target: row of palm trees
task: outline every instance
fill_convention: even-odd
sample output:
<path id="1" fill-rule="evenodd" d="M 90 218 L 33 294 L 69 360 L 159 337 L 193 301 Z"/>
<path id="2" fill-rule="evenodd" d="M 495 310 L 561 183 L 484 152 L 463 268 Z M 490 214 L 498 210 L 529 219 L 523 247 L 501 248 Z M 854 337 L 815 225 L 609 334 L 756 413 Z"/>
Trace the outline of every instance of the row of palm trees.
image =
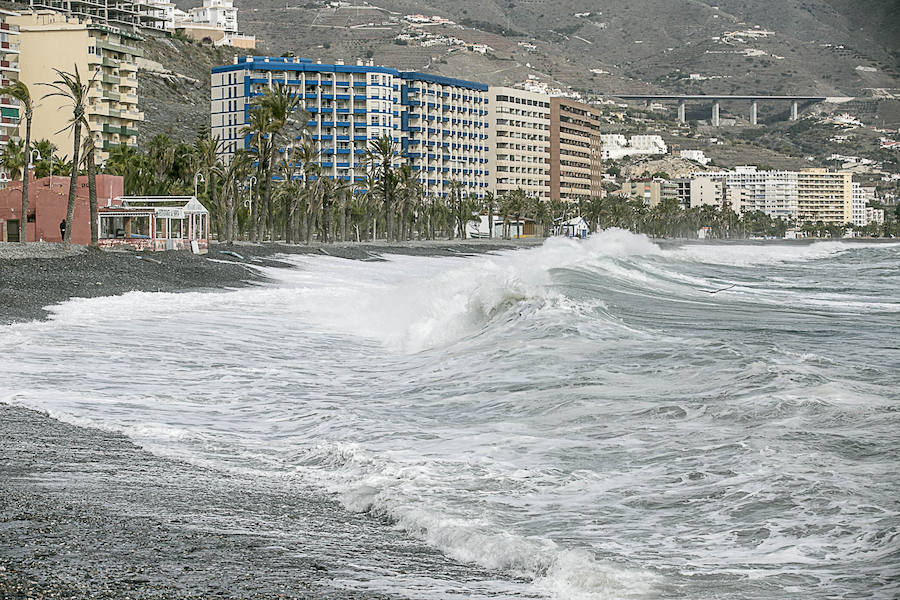
<path id="1" fill-rule="evenodd" d="M 649 209 L 641 201 L 615 195 L 572 203 L 532 198 L 519 189 L 496 196 L 488 192 L 480 199 L 455 180 L 444 197 L 426 196 L 412 166 L 402 163 L 396 143 L 388 136 L 369 141 L 366 156 L 367 169 L 364 182 L 324 176 L 317 146 L 306 127 L 309 115 L 300 105 L 300 99 L 286 86 L 278 84 L 253 99 L 248 123 L 240 132 L 248 141 L 248 148 L 236 151 L 226 166 L 221 160 L 223 147 L 220 139 L 203 134 L 192 144 L 177 144 L 163 134 L 152 138 L 144 151 L 125 146 L 113 147 L 101 171 L 124 176 L 127 195 L 174 195 L 196 191 L 209 210 L 218 240 L 230 242 L 241 238 L 259 241 L 283 239 L 289 243 L 346 241 L 466 238 L 468 224 L 487 214 L 489 223 L 501 217 L 504 237 L 522 236 L 521 225 L 526 218 L 534 222 L 536 235 L 549 235 L 555 222 L 582 215 L 594 230 L 617 227 L 658 237 L 694 237 L 702 226 L 714 237 L 782 236 L 791 224 L 756 211 L 739 216 L 728 207 L 704 206 L 685 210 L 671 199 Z M 57 70 L 58 80 L 43 85 L 49 89 L 43 97 L 62 97 L 72 112 L 69 124 L 74 138 L 71 161 L 58 160 L 54 172 L 70 176 L 66 222 L 73 223 L 77 177 L 82 170 L 87 175 L 91 216 L 91 244 L 97 246 L 96 146 L 85 116 L 88 91 L 94 80 L 83 80 L 76 66 L 73 74 Z M 24 171 L 31 152 L 32 95 L 24 83 L 17 82 L 0 90 L 0 94 L 16 98 L 22 107 L 26 133 L 22 145 L 11 144 L 0 160 L 11 172 Z M 56 150 L 44 140 L 37 145 L 44 163 Z M 28 177 L 23 177 L 22 214 L 28 214 Z M 64 240 L 68 245 L 73 227 L 66 228 Z M 819 234 L 817 224 L 809 227 Z"/>

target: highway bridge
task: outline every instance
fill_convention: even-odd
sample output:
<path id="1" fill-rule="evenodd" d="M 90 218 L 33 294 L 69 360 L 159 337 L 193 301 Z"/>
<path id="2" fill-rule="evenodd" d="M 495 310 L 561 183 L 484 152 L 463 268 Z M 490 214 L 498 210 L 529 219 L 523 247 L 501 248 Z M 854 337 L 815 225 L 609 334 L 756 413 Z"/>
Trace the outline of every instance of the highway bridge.
<path id="1" fill-rule="evenodd" d="M 741 101 L 750 102 L 750 125 L 758 125 L 758 102 L 789 102 L 791 106 L 790 119 L 796 121 L 799 117 L 801 103 L 806 104 L 818 103 L 832 100 L 831 98 L 819 96 L 775 95 L 693 95 L 667 94 L 645 95 L 623 94 L 608 94 L 611 96 L 625 100 L 641 100 L 649 102 L 658 101 L 678 101 L 678 122 L 685 123 L 685 109 L 687 102 L 703 101 L 712 103 L 711 125 L 720 126 L 720 102 L 725 101 Z M 834 101 L 848 101 L 852 98 L 835 98 Z"/>

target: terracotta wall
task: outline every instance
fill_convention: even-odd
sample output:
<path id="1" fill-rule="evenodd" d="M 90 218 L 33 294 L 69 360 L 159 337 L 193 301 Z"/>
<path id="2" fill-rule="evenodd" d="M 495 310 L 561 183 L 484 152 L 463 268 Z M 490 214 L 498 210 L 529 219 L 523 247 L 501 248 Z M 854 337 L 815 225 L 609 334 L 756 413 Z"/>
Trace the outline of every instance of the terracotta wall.
<path id="1" fill-rule="evenodd" d="M 29 216 L 33 217 L 33 222 L 28 223 L 28 241 L 61 242 L 59 225 L 66 215 L 69 181 L 68 177 L 55 176 L 50 185 L 50 178 L 29 181 Z M 83 176 L 78 179 L 76 191 L 76 200 L 71 241 L 76 244 L 86 245 L 90 243 L 90 219 L 87 177 Z M 16 181 L 9 184 L 6 189 L 0 191 L 0 228 L 4 233 L 7 229 L 6 220 L 20 220 L 22 181 Z M 123 195 L 124 189 L 123 178 L 119 176 L 105 175 L 97 175 L 98 205 L 103 206 L 115 203 L 115 199 Z"/>

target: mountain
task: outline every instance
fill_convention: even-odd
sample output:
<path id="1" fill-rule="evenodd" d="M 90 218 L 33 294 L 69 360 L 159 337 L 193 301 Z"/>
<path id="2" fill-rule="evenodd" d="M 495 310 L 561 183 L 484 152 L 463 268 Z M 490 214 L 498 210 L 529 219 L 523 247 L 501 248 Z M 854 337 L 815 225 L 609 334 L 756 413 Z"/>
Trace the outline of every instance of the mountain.
<path id="1" fill-rule="evenodd" d="M 502 84 L 517 83 L 532 75 L 554 86 L 597 94 L 667 92 L 706 93 L 813 94 L 831 96 L 872 96 L 875 90 L 900 90 L 900 51 L 896 32 L 900 29 L 900 1 L 896 0 L 660 0 L 601 1 L 573 0 L 386 0 L 334 9 L 324 2 L 272 0 L 237 0 L 241 29 L 262 39 L 261 50 L 274 55 L 286 52 L 324 61 L 368 57 L 379 63 Z M 463 26 L 425 26 L 424 30 L 492 47 L 485 56 L 450 46 L 421 47 L 396 43 L 396 35 L 414 29 L 398 17 L 411 14 L 439 15 Z"/>

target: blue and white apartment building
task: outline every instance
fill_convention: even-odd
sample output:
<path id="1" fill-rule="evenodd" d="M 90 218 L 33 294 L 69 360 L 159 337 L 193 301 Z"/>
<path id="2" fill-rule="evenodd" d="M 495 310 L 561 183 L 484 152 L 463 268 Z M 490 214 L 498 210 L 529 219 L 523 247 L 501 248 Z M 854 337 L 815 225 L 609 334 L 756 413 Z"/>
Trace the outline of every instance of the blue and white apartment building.
<path id="1" fill-rule="evenodd" d="M 329 177 L 364 183 L 367 168 L 366 150 L 370 141 L 389 134 L 399 146 L 398 164 L 409 163 L 418 174 L 427 195 L 447 195 L 451 181 L 459 181 L 468 192 L 482 196 L 488 189 L 488 86 L 474 82 L 359 63 L 355 65 L 324 64 L 301 58 L 264 57 L 235 57 L 234 64 L 212 68 L 211 104 L 212 134 L 223 141 L 223 161 L 227 164 L 236 150 L 245 147 L 250 137 L 241 135 L 241 130 L 249 120 L 250 102 L 266 88 L 279 82 L 291 86 L 301 97 L 304 108 L 312 115 L 307 127 L 320 152 L 319 164 Z"/>

